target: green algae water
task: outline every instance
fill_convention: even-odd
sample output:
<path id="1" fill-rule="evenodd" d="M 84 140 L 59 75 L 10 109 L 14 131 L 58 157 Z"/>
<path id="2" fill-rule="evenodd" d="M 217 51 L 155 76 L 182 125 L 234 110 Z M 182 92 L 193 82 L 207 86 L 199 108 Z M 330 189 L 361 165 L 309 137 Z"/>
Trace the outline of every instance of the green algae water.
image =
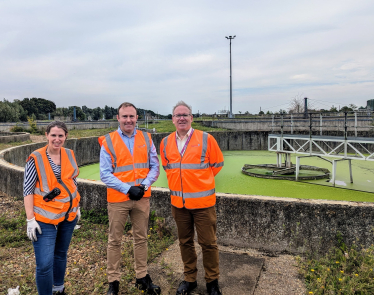
<path id="1" fill-rule="evenodd" d="M 215 177 L 216 183 L 216 191 L 225 193 L 255 195 L 296 198 L 309 199 L 323 199 L 368 202 L 374 202 L 374 162 L 366 161 L 352 160 L 353 184 L 350 183 L 350 179 L 348 165 L 347 161 L 339 162 L 337 168 L 336 187 L 332 186 L 328 179 L 302 181 L 298 182 L 294 181 L 266 179 L 251 177 L 240 172 L 244 164 L 276 164 L 276 153 L 267 151 L 223 151 L 224 157 L 225 165 L 219 174 Z M 99 164 L 94 164 L 81 167 L 79 178 L 95 180 L 100 180 L 99 168 Z M 301 158 L 301 164 L 322 167 L 331 170 L 333 165 L 325 161 L 315 157 L 309 158 Z M 160 172 L 160 176 L 153 186 L 167 188 L 167 181 L 165 173 L 161 166 Z M 292 155 L 292 163 L 296 162 L 295 155 Z"/>

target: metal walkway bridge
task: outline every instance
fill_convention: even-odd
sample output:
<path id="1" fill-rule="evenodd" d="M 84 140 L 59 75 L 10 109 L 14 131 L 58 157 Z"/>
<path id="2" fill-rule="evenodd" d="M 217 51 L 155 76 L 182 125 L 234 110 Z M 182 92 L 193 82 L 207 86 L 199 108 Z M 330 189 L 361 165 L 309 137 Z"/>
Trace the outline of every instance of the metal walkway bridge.
<path id="1" fill-rule="evenodd" d="M 350 179 L 352 184 L 353 182 L 351 160 L 361 160 L 374 161 L 374 138 L 347 137 L 327 136 L 302 135 L 286 134 L 280 133 L 282 134 L 269 134 L 268 141 L 268 150 L 271 151 L 277 152 L 277 166 L 281 168 L 282 162 L 282 155 L 285 155 L 285 167 L 291 168 L 290 154 L 302 154 L 306 156 L 296 156 L 296 181 L 298 179 L 300 164 L 300 158 L 307 157 L 318 157 L 332 163 L 332 182 L 335 187 L 335 182 L 337 162 L 345 160 L 349 162 Z M 325 159 L 330 157 L 335 158 L 331 160 Z"/>

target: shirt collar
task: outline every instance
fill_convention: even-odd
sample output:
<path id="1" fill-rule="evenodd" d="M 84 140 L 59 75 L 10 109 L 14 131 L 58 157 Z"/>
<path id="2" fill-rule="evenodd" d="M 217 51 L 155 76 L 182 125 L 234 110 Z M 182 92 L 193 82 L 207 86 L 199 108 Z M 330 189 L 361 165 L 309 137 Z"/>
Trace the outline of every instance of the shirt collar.
<path id="1" fill-rule="evenodd" d="M 192 131 L 192 127 L 191 127 L 184 138 L 184 139 L 189 137 Z M 177 131 L 176 130 L 176 135 L 177 139 L 182 140 L 179 136 Z"/>
<path id="2" fill-rule="evenodd" d="M 131 138 L 135 136 L 137 132 L 137 130 L 138 129 L 134 128 L 134 132 L 133 133 L 130 137 L 123 133 L 120 127 L 118 127 L 118 132 L 121 136 L 125 136 L 129 138 Z"/>

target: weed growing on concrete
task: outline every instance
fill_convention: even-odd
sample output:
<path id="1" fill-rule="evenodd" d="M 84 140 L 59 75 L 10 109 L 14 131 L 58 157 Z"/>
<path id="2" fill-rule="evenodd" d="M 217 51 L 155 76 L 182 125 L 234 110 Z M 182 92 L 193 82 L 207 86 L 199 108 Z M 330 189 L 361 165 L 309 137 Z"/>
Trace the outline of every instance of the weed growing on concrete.
<path id="1" fill-rule="evenodd" d="M 81 217 L 89 222 L 96 224 L 103 224 L 107 225 L 109 223 L 107 209 L 101 208 L 103 209 L 86 210 L 82 208 L 81 209 Z"/>
<path id="2" fill-rule="evenodd" d="M 28 131 L 27 129 L 22 127 L 23 126 L 20 126 L 17 124 L 11 128 L 10 131 L 11 132 L 28 132 Z"/>
<path id="3" fill-rule="evenodd" d="M 372 245 L 367 249 L 358 250 L 358 247 L 354 244 L 349 248 L 343 241 L 342 236 L 338 234 L 337 239 L 339 244 L 323 257 L 316 259 L 305 258 L 305 259 L 297 258 L 300 268 L 300 273 L 304 276 L 307 289 L 307 294 L 374 294 L 374 246 Z"/>

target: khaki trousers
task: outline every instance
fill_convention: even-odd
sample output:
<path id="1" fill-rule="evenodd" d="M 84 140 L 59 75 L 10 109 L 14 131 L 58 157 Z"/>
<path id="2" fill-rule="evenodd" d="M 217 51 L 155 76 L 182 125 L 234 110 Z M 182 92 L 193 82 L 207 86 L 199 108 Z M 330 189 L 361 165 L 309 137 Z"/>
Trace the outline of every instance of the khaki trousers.
<path id="1" fill-rule="evenodd" d="M 132 225 L 134 244 L 134 254 L 136 278 L 142 278 L 146 276 L 147 272 L 147 235 L 150 206 L 149 199 L 144 197 L 138 201 L 132 201 L 132 200 L 116 203 L 108 203 L 109 227 L 107 254 L 107 271 L 108 281 L 112 282 L 116 280 L 120 281 L 121 273 L 120 274 L 121 251 L 121 244 L 123 233 L 129 214 Z"/>
<path id="2" fill-rule="evenodd" d="M 207 283 L 219 278 L 219 255 L 216 234 L 216 220 L 217 220 L 215 207 L 191 210 L 184 208 L 177 208 L 172 205 L 172 214 L 176 222 L 178 230 L 178 235 L 182 259 L 184 264 L 184 271 L 185 281 L 192 282 L 196 281 L 197 273 L 197 257 L 194 244 L 194 225 L 196 228 L 199 245 L 202 247 L 203 261 L 205 272 L 205 279 Z"/>

